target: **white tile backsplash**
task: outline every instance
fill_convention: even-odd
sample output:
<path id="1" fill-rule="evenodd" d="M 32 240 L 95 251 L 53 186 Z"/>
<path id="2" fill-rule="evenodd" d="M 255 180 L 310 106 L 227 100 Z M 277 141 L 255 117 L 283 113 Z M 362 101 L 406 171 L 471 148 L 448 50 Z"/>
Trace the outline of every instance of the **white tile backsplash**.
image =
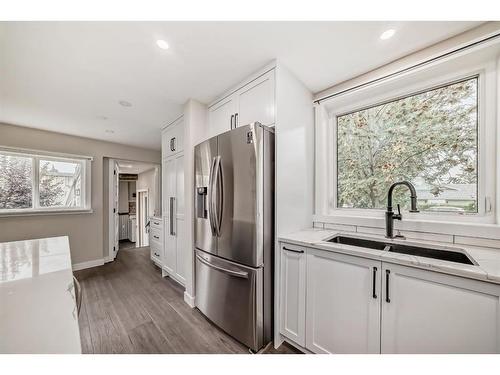
<path id="1" fill-rule="evenodd" d="M 328 223 L 324 223 L 324 229 L 335 230 L 352 232 L 356 232 L 356 226 L 351 225 L 335 224 Z"/>
<path id="2" fill-rule="evenodd" d="M 472 246 L 486 247 L 495 248 L 500 250 L 500 240 L 482 238 L 478 238 L 461 236 L 455 236 L 455 244 L 469 245 Z"/>

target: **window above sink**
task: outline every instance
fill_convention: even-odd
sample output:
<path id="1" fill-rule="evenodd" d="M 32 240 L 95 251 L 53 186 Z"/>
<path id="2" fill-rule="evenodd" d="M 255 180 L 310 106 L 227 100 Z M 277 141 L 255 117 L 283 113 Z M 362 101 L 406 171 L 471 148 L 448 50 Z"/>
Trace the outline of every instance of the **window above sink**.
<path id="1" fill-rule="evenodd" d="M 323 101 L 316 108 L 316 215 L 383 218 L 387 202 L 388 187 L 394 182 L 408 180 L 416 187 L 419 213 L 408 214 L 409 195 L 404 187 L 395 189 L 394 204 L 401 204 L 405 220 L 497 224 L 495 204 L 497 171 L 495 166 L 497 153 L 496 135 L 497 131 L 496 106 L 498 72 L 496 62 L 500 47 L 500 43 L 492 47 L 447 58 L 358 89 L 350 90 Z"/>

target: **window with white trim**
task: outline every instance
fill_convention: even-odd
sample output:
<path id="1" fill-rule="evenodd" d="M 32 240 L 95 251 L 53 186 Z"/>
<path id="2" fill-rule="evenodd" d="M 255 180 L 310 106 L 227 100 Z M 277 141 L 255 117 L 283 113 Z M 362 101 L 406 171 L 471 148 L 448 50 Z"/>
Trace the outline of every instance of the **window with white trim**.
<path id="1" fill-rule="evenodd" d="M 90 159 L 81 157 L 59 156 L 52 154 L 40 154 L 20 150 L 2 149 L 0 151 L 0 214 L 18 213 L 27 213 L 65 211 L 90 210 Z"/>
<path id="2" fill-rule="evenodd" d="M 370 208 L 383 209 L 387 204 L 387 191 L 392 183 L 404 180 L 411 181 L 417 190 L 419 211 L 436 212 L 478 213 L 478 166 L 478 77 L 475 76 L 383 103 L 336 116 L 337 172 L 337 208 Z M 399 187 L 393 192 L 401 208 L 409 208 L 409 196 L 406 187 Z"/>
<path id="3" fill-rule="evenodd" d="M 340 93 L 322 101 L 316 108 L 315 162 L 316 166 L 315 201 L 317 215 L 325 215 L 373 218 L 383 218 L 387 202 L 387 190 L 392 183 L 403 180 L 411 181 L 416 187 L 420 212 L 409 215 L 405 219 L 454 222 L 497 223 L 496 198 L 498 194 L 497 146 L 498 128 L 497 112 L 498 68 L 500 46 L 479 53 L 471 52 L 435 62 L 427 66 L 359 88 Z M 409 195 L 407 189 L 402 186 L 395 189 L 395 203 L 400 203 L 403 210 L 408 209 Z"/>

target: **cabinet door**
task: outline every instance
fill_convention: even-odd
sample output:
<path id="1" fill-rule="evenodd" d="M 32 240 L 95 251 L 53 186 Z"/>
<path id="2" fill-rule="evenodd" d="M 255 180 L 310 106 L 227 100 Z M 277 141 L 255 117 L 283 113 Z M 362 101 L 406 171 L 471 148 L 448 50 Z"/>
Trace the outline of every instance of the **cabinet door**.
<path id="1" fill-rule="evenodd" d="M 185 281 L 186 257 L 185 253 L 187 249 L 185 236 L 187 223 L 184 216 L 184 155 L 176 156 L 175 162 L 176 174 L 175 181 L 176 179 L 176 189 L 175 209 L 174 216 L 176 221 L 175 226 L 176 248 L 176 257 L 175 274 L 178 281 L 184 285 Z"/>
<path id="2" fill-rule="evenodd" d="M 164 236 L 164 259 L 161 261 L 168 273 L 173 273 L 175 269 L 176 259 L 176 248 L 175 225 L 175 212 L 176 174 L 176 161 L 174 157 L 163 161 L 164 191 L 163 199 L 164 205 L 164 213 L 165 213 L 163 222 L 165 223 Z"/>
<path id="3" fill-rule="evenodd" d="M 185 234 L 186 232 L 186 221 L 179 219 L 177 219 L 176 230 L 176 262 L 175 275 L 177 280 L 183 285 L 185 285 L 186 265 L 186 250 L 187 250 Z"/>
<path id="4" fill-rule="evenodd" d="M 298 246 L 287 244 L 282 244 L 280 252 L 280 333 L 301 346 L 305 346 L 305 303 L 306 275 L 306 258 L 305 249 Z"/>
<path id="5" fill-rule="evenodd" d="M 234 94 L 211 106 L 208 110 L 209 134 L 208 138 L 212 137 L 227 131 L 231 130 L 232 125 L 234 122 L 234 116 L 236 112 L 236 97 Z"/>
<path id="6" fill-rule="evenodd" d="M 275 95 L 274 70 L 273 70 L 253 81 L 237 91 L 238 100 L 237 121 L 237 126 L 246 125 L 257 121 L 268 126 L 275 124 Z"/>
<path id="7" fill-rule="evenodd" d="M 402 266 L 383 263 L 382 331 L 381 344 L 382 353 L 499 353 L 500 337 L 500 286 L 493 284 Z"/>
<path id="8" fill-rule="evenodd" d="M 183 117 L 181 117 L 162 131 L 162 157 L 166 158 L 176 154 L 183 151 L 184 135 L 184 128 Z"/>
<path id="9" fill-rule="evenodd" d="M 347 255 L 324 251 L 308 249 L 307 258 L 306 348 L 316 353 L 380 353 L 380 281 L 381 262 Z"/>

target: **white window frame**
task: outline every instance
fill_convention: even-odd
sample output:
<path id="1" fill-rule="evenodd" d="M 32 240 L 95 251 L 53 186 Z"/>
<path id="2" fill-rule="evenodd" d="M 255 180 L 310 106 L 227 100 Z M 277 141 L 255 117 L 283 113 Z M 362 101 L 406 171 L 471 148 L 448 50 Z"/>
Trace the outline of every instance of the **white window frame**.
<path id="1" fill-rule="evenodd" d="M 327 100 L 316 106 L 316 215 L 331 216 L 384 218 L 384 209 L 337 208 L 337 144 L 337 117 L 341 115 L 389 101 L 408 96 L 476 76 L 478 77 L 478 195 L 478 213 L 461 214 L 449 212 L 435 212 L 405 213 L 405 220 L 493 224 L 497 223 L 497 214 L 495 202 L 498 195 L 496 187 L 497 173 L 496 161 L 497 149 L 496 138 L 498 125 L 496 120 L 497 102 L 497 58 L 490 56 L 486 59 L 480 56 L 466 55 L 413 71 L 402 76 L 393 78 L 378 84 Z"/>
<path id="2" fill-rule="evenodd" d="M 89 213 L 93 212 L 91 206 L 91 164 L 94 158 L 87 156 L 58 153 L 36 150 L 16 148 L 0 146 L 0 152 L 4 154 L 10 154 L 15 156 L 31 158 L 32 162 L 32 175 L 31 179 L 32 185 L 32 207 L 28 208 L 14 209 L 0 209 L 0 217 L 5 216 L 22 216 L 29 215 L 52 214 L 85 213 Z M 78 163 L 82 164 L 81 187 L 81 206 L 77 207 L 66 207 L 62 206 L 42 207 L 39 204 L 39 174 L 40 160 L 56 161 Z"/>

